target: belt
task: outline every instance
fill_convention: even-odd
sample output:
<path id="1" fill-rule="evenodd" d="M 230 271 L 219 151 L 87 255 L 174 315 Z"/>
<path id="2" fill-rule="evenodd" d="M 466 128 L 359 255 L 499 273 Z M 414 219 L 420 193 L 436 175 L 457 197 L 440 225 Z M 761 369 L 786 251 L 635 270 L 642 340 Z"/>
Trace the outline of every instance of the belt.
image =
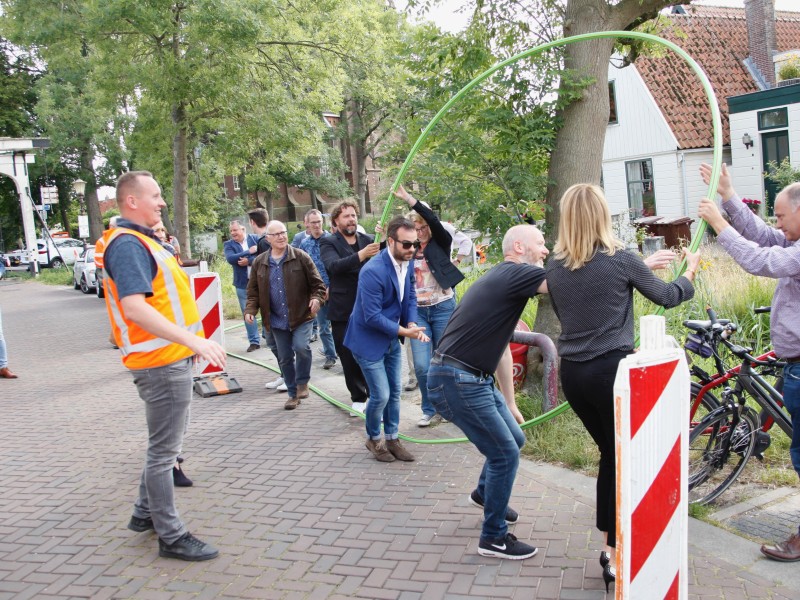
<path id="1" fill-rule="evenodd" d="M 434 356 L 431 360 L 431 364 L 436 365 L 447 366 L 467 372 L 477 377 L 486 379 L 492 376 L 492 374 L 484 372 L 467 364 L 462 362 L 457 359 L 435 352 Z"/>
<path id="2" fill-rule="evenodd" d="M 800 356 L 796 356 L 798 357 L 788 358 L 784 359 L 784 362 L 789 363 L 800 363 Z"/>

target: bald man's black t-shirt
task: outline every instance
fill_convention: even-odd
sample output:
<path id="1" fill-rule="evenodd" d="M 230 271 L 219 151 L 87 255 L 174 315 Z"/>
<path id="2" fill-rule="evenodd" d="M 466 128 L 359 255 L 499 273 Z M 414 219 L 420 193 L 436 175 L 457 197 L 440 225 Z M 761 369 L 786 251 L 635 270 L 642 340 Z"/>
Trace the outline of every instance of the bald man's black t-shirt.
<path id="1" fill-rule="evenodd" d="M 491 269 L 471 286 L 464 295 L 450 319 L 436 351 L 487 373 L 494 373 L 505 348 L 510 341 L 518 321 L 529 299 L 537 294 L 537 290 L 545 278 L 545 270 L 537 266 L 504 261 Z"/>

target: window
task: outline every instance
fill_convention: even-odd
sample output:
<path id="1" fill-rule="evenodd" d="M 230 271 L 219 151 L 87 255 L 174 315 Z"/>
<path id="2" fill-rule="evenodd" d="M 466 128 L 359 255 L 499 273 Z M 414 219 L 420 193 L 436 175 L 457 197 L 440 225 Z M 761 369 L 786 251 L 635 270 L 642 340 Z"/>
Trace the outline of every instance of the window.
<path id="1" fill-rule="evenodd" d="M 774 109 L 758 112 L 758 124 L 759 130 L 762 130 L 788 127 L 788 120 L 787 107 Z"/>
<path id="2" fill-rule="evenodd" d="M 239 177 L 238 175 L 234 175 L 233 177 L 232 175 L 232 183 L 234 191 L 239 191 L 240 189 L 240 184 Z"/>
<path id="3" fill-rule="evenodd" d="M 652 159 L 625 162 L 628 191 L 629 207 L 632 218 L 656 215 L 656 207 L 653 180 Z"/>
<path id="4" fill-rule="evenodd" d="M 609 105 L 610 109 L 609 116 L 609 124 L 618 124 L 618 119 L 615 94 L 615 82 L 611 80 L 608 84 L 609 92 Z"/>

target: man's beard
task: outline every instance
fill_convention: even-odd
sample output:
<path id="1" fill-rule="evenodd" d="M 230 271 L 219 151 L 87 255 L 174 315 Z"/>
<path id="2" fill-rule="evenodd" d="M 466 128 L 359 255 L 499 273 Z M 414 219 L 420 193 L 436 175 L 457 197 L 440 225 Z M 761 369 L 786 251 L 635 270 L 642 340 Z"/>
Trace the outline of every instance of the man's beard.
<path id="1" fill-rule="evenodd" d="M 352 236 L 356 233 L 357 229 L 357 225 L 353 225 L 351 226 L 347 226 L 339 230 L 345 235 L 348 236 Z"/>

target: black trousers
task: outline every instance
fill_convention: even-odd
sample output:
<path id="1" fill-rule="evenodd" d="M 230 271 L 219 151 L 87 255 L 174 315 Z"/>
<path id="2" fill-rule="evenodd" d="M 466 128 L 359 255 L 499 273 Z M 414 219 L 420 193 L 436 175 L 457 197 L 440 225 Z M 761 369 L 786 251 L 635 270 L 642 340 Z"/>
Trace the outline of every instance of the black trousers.
<path id="1" fill-rule="evenodd" d="M 568 402 L 599 448 L 600 458 L 596 490 L 596 525 L 599 530 L 608 534 L 608 545 L 615 548 L 616 524 L 616 485 L 614 407 L 614 383 L 619 362 L 630 352 L 617 350 L 585 362 L 574 362 L 562 357 L 560 375 L 563 392 Z"/>
<path id="2" fill-rule="evenodd" d="M 367 402 L 369 395 L 368 387 L 365 379 L 360 367 L 354 358 L 350 350 L 343 343 L 348 323 L 347 321 L 330 321 L 335 348 L 343 369 L 346 385 L 350 394 L 352 402 Z"/>

